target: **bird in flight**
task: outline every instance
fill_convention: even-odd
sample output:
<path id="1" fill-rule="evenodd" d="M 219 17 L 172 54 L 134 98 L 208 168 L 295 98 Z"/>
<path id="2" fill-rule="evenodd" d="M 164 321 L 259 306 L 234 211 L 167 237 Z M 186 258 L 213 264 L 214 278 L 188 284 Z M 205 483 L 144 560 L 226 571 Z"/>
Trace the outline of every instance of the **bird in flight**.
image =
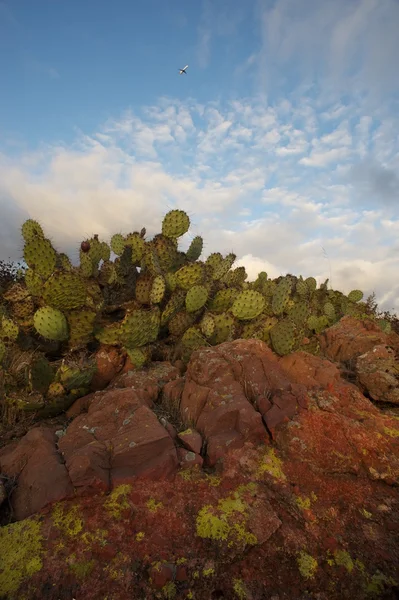
<path id="1" fill-rule="evenodd" d="M 184 74 L 188 74 L 186 72 L 186 70 L 188 67 L 188 65 L 186 65 L 183 69 L 179 69 L 179 73 L 180 75 L 184 73 Z"/>

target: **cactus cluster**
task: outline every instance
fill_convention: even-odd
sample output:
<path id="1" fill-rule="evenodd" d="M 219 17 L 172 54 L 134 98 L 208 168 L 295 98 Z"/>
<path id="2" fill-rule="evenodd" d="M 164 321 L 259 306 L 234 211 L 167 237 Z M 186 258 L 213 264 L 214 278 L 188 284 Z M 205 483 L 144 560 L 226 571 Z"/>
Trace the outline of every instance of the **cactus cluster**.
<path id="1" fill-rule="evenodd" d="M 87 392 L 94 369 L 88 356 L 100 343 L 122 348 L 137 368 L 144 366 L 163 348 L 162 355 L 188 360 L 193 350 L 205 345 L 214 345 L 237 338 L 258 338 L 269 344 L 277 354 L 284 355 L 299 349 L 317 353 L 318 347 L 315 335 L 336 322 L 345 314 L 361 314 L 362 291 L 354 290 L 347 295 L 327 288 L 328 280 L 317 289 L 316 279 L 286 275 L 273 280 L 263 271 L 254 282 L 248 282 L 245 267 L 234 268 L 235 254 L 212 253 L 204 260 L 200 260 L 204 242 L 200 236 L 194 237 L 186 253 L 178 249 L 178 239 L 189 231 L 190 217 L 182 210 L 172 210 L 164 216 L 160 233 L 151 240 L 145 240 L 146 228 L 125 235 L 115 233 L 108 244 L 96 235 L 80 243 L 79 264 L 75 267 L 65 254 L 57 252 L 37 221 L 30 219 L 21 226 L 24 245 L 23 255 L 27 268 L 22 279 L 8 287 L 0 299 L 0 363 L 3 367 L 6 393 L 12 396 L 14 378 L 10 374 L 11 358 L 16 349 L 42 343 L 42 350 L 32 352 L 23 381 L 27 390 L 41 394 L 45 406 L 64 407 L 65 403 Z"/>

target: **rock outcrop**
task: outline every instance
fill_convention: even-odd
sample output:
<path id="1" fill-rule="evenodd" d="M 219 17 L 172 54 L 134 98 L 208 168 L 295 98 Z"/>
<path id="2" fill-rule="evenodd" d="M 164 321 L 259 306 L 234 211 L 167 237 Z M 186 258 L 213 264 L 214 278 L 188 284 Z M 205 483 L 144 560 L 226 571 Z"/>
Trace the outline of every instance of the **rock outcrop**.
<path id="1" fill-rule="evenodd" d="M 103 347 L 93 393 L 76 401 L 67 413 L 70 422 L 63 430 L 43 425 L 32 428 L 20 441 L 14 441 L 0 450 L 0 469 L 4 478 L 14 478 L 17 484 L 9 499 L 16 522 L 0 529 L 0 546 L 6 554 L 0 566 L 0 597 L 13 598 L 207 598 L 289 599 L 396 598 L 399 588 L 399 420 L 394 408 L 399 404 L 398 361 L 399 336 L 385 334 L 348 316 L 319 336 L 324 357 L 298 352 L 279 358 L 265 343 L 253 339 L 232 341 L 194 352 L 184 375 L 180 365 L 159 362 L 140 372 L 123 369 L 118 354 Z M 350 382 L 343 376 L 352 364 Z"/>

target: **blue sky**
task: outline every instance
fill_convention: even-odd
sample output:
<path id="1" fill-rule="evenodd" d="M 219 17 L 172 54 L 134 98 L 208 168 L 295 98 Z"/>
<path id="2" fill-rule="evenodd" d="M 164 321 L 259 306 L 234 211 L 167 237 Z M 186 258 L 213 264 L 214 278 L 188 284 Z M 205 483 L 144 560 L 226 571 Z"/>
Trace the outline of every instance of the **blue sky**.
<path id="1" fill-rule="evenodd" d="M 205 237 L 205 256 L 213 251 L 235 252 L 252 279 L 262 269 L 272 277 L 287 273 L 315 276 L 320 282 L 329 277 L 333 288 L 347 292 L 354 288 L 376 293 L 381 307 L 399 311 L 399 77 L 396 70 L 399 53 L 399 2 L 395 0 L 218 0 L 186 1 L 68 0 L 0 0 L 0 259 L 20 259 L 21 253 L 20 225 L 28 216 L 39 220 L 57 247 L 76 259 L 80 239 L 97 232 L 105 240 L 118 231 L 125 233 L 146 226 L 149 236 L 159 231 L 163 214 L 174 206 L 188 211 L 193 225 L 182 246 L 198 233 Z M 187 75 L 178 75 L 178 69 L 188 63 Z"/>

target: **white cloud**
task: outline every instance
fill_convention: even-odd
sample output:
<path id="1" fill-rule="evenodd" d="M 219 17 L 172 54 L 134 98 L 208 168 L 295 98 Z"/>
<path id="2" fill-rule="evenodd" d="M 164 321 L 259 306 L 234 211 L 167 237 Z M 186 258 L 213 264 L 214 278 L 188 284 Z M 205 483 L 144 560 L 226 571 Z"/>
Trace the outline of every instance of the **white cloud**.
<path id="1" fill-rule="evenodd" d="M 145 226 L 149 237 L 159 231 L 163 214 L 175 206 L 189 212 L 192 228 L 181 244 L 186 248 L 191 235 L 202 234 L 205 240 L 205 255 L 215 251 L 236 253 L 240 264 L 245 265 L 251 278 L 264 269 L 272 278 L 287 272 L 316 277 L 320 282 L 329 277 L 334 287 L 346 292 L 357 287 L 370 294 L 374 289 L 386 308 L 399 310 L 399 297 L 395 276 L 399 267 L 399 256 L 394 250 L 399 230 L 398 207 L 393 201 L 399 142 L 392 133 L 398 126 L 398 117 L 389 115 L 390 128 L 384 119 L 384 107 L 372 119 L 367 108 L 357 101 L 347 101 L 343 112 L 340 106 L 312 90 L 308 95 L 293 93 L 283 103 L 265 104 L 264 100 L 242 99 L 230 103 L 212 102 L 202 105 L 193 100 L 184 102 L 166 98 L 140 112 L 128 112 L 107 122 L 91 135 L 82 132 L 72 145 L 46 145 L 33 152 L 0 154 L 0 211 L 5 217 L 0 224 L 0 257 L 18 259 L 21 255 L 20 225 L 27 217 L 38 218 L 56 246 L 76 259 L 80 241 L 96 232 L 107 241 L 114 232 L 127 233 Z M 319 117 L 339 111 L 341 116 L 329 119 Z M 380 199 L 387 203 L 382 211 Z"/>

